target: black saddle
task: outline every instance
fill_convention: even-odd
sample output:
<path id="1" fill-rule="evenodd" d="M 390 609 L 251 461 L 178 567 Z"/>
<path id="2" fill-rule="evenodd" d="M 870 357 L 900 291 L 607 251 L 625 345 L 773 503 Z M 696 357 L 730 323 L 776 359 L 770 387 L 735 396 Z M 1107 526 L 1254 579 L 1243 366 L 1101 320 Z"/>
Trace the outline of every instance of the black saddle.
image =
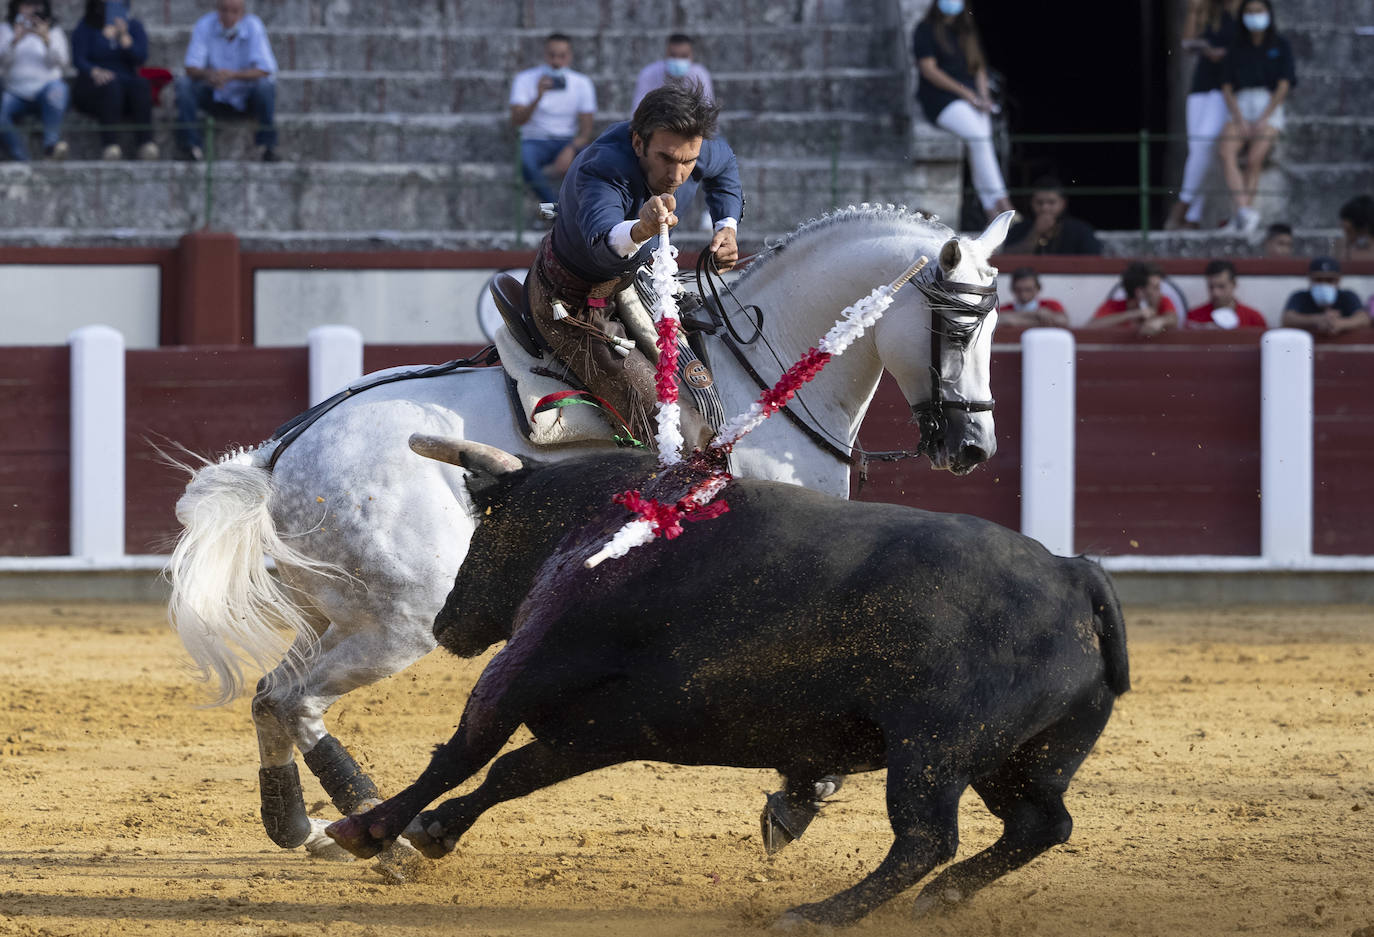
<path id="1" fill-rule="evenodd" d="M 552 350 L 533 321 L 526 287 L 518 278 L 506 273 L 497 273 L 490 282 L 489 290 L 511 336 L 527 353 L 536 358 L 542 358 L 545 351 Z"/>

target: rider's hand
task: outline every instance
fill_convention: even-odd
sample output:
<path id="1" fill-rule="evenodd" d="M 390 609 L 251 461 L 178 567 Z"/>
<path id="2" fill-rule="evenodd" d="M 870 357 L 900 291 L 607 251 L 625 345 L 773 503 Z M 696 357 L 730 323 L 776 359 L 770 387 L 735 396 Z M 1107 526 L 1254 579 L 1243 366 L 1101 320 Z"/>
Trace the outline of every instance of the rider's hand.
<path id="1" fill-rule="evenodd" d="M 723 272 L 732 269 L 739 257 L 735 228 L 728 226 L 724 226 L 714 234 L 708 249 L 714 256 L 716 269 Z"/>
<path id="2" fill-rule="evenodd" d="M 674 212 L 676 205 L 675 197 L 669 194 L 655 196 L 646 201 L 639 213 L 638 219 L 631 232 L 632 240 L 638 243 L 645 242 L 658 234 L 662 224 L 667 224 L 670 228 L 677 225 L 678 219 Z"/>

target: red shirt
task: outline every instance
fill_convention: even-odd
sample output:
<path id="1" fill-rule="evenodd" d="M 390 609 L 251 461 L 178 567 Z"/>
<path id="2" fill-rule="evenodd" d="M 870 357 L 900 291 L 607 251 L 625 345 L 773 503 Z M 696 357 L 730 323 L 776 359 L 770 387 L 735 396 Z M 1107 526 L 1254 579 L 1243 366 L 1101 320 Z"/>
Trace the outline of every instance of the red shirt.
<path id="1" fill-rule="evenodd" d="M 1241 303 L 1236 303 L 1233 308 L 1238 318 L 1236 328 L 1268 328 L 1268 324 L 1261 313 L 1256 310 Z M 1213 304 L 1209 303 L 1190 310 L 1187 315 L 1185 325 L 1189 328 L 1209 327 L 1213 325 L 1212 315 L 1214 308 Z"/>
<path id="2" fill-rule="evenodd" d="M 1105 301 L 1094 313 L 1094 319 L 1125 312 L 1129 309 L 1127 298 Z M 1177 316 L 1177 311 L 1168 296 L 1161 296 L 1158 316 L 1167 314 Z M 1130 323 L 1121 323 L 1125 325 Z"/>
<path id="3" fill-rule="evenodd" d="M 1044 309 L 1056 313 L 1063 314 L 1065 311 L 1061 303 L 1052 299 L 1041 298 L 1038 301 L 1037 309 Z M 1015 307 L 1015 303 L 1006 303 L 1000 307 L 999 313 L 1010 313 L 1019 311 Z"/>

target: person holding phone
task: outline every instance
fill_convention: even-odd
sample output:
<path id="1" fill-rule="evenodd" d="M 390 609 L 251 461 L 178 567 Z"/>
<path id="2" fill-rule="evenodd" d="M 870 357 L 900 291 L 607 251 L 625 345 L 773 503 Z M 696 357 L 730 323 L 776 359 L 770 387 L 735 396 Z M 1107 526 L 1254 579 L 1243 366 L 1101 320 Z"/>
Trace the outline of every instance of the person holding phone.
<path id="1" fill-rule="evenodd" d="M 160 153 L 153 139 L 152 116 L 152 94 L 149 82 L 137 72 L 148 56 L 148 40 L 143 25 L 131 15 L 129 4 L 123 0 L 87 0 L 84 15 L 72 34 L 72 58 L 77 71 L 74 96 L 76 108 L 99 121 L 104 160 L 116 160 L 124 156 L 116 127 L 121 124 L 132 125 L 139 160 L 154 160 Z"/>
<path id="2" fill-rule="evenodd" d="M 561 178 L 566 174 L 575 156 L 591 142 L 597 102 L 593 82 L 584 74 L 571 69 L 573 53 L 570 37 L 560 33 L 548 35 L 544 44 L 544 64 L 518 73 L 514 78 L 509 99 L 511 124 L 519 129 L 522 176 L 542 203 L 556 202 L 553 185 L 545 173 Z"/>
<path id="3" fill-rule="evenodd" d="M 4 89 L 0 99 L 0 141 L 11 159 L 28 162 L 29 152 L 15 121 L 25 116 L 37 116 L 42 123 L 44 156 L 58 161 L 66 157 L 69 147 L 61 138 L 61 128 L 69 103 L 69 90 L 63 79 L 63 72 L 70 62 L 69 43 L 62 29 L 55 23 L 48 0 L 10 0 L 5 23 L 0 23 L 0 79 Z"/>
<path id="4" fill-rule="evenodd" d="M 1225 59 L 1239 32 L 1239 13 L 1242 0 L 1190 0 L 1182 44 L 1183 50 L 1197 54 L 1190 89 L 1186 100 L 1187 156 L 1178 198 L 1165 224 L 1166 230 L 1198 227 L 1202 219 L 1205 199 L 1201 189 L 1212 162 L 1216 142 L 1228 120 L 1226 100 L 1221 88 Z"/>

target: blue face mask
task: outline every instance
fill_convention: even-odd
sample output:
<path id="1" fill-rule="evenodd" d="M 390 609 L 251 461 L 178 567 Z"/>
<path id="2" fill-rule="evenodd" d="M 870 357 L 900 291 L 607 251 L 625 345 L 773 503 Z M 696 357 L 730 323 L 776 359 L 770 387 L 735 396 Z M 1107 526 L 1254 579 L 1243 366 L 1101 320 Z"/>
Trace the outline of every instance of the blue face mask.
<path id="1" fill-rule="evenodd" d="M 116 0 L 107 0 L 105 7 L 105 25 L 111 25 L 121 19 L 128 22 L 130 18 L 129 8 L 127 4 Z"/>
<path id="2" fill-rule="evenodd" d="M 947 16 L 956 16 L 964 12 L 965 6 L 964 0 L 938 0 L 938 7 L 941 13 Z"/>
<path id="3" fill-rule="evenodd" d="M 672 77 L 679 78 L 685 77 L 689 72 L 691 64 L 691 59 L 670 57 L 666 59 L 666 70 L 668 75 Z"/>
<path id="4" fill-rule="evenodd" d="M 1271 21 L 1270 16 L 1267 12 L 1258 12 L 1256 13 L 1245 13 L 1242 18 L 1245 26 L 1248 30 L 1255 32 L 1264 32 L 1269 26 Z"/>
<path id="5" fill-rule="evenodd" d="M 1316 283 L 1311 285 L 1309 291 L 1315 304 L 1320 308 L 1326 308 L 1335 304 L 1338 294 L 1338 289 L 1336 285 L 1328 283 Z"/>

